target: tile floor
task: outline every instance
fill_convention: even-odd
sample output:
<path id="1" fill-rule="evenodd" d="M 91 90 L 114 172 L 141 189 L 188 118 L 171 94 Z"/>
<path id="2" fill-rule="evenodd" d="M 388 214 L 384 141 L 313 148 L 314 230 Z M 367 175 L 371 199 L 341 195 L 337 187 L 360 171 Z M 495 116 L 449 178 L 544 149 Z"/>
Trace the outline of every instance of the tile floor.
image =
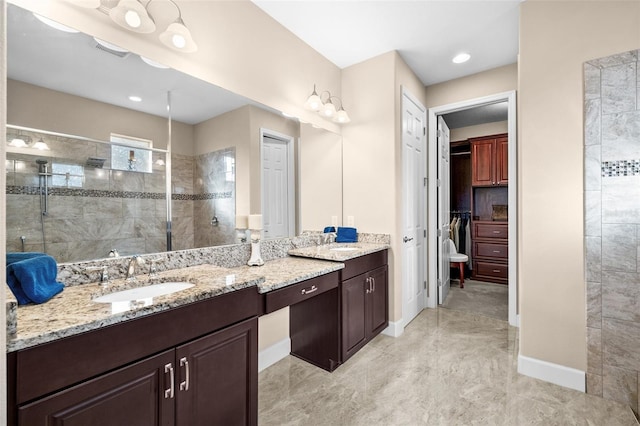
<path id="1" fill-rule="evenodd" d="M 508 322 L 508 285 L 470 280 L 465 280 L 465 288 L 460 288 L 459 280 L 452 280 L 449 292 L 446 299 L 442 305 L 443 308 L 469 312 L 502 320 Z"/>
<path id="2" fill-rule="evenodd" d="M 620 404 L 517 374 L 517 330 L 503 321 L 460 311 L 444 309 L 427 309 L 416 318 L 398 339 L 379 335 L 332 374 L 290 356 L 263 371 L 259 377 L 259 425 L 557 425 L 639 425 L 630 409 Z"/>

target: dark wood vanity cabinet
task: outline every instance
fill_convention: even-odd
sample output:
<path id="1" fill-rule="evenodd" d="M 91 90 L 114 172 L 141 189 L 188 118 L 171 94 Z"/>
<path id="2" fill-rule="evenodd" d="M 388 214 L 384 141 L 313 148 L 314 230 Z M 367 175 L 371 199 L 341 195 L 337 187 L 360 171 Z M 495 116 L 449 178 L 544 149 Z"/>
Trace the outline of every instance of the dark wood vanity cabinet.
<path id="1" fill-rule="evenodd" d="M 353 259 L 345 262 L 345 268 L 342 272 L 341 295 L 342 337 L 342 362 L 346 361 L 378 334 L 388 326 L 388 280 L 387 251 L 385 250 Z"/>
<path id="2" fill-rule="evenodd" d="M 508 184 L 508 138 L 506 134 L 495 135 L 470 139 L 471 151 L 472 186 L 499 186 Z"/>
<path id="3" fill-rule="evenodd" d="M 8 354 L 8 391 L 9 399 L 8 424 L 27 425 L 93 426 L 140 425 L 257 425 L 257 315 L 261 307 L 259 295 L 253 287 L 78 335 Z"/>

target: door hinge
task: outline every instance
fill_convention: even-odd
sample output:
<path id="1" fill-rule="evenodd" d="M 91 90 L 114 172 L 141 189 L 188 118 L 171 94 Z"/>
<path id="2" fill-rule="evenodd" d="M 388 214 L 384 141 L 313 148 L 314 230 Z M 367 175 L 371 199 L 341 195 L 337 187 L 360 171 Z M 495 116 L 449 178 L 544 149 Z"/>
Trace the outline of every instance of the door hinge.
<path id="1" fill-rule="evenodd" d="M 443 137 L 443 133 L 442 130 L 438 129 L 437 132 L 437 137 L 439 138 Z"/>
<path id="2" fill-rule="evenodd" d="M 426 187 L 428 183 L 428 181 L 427 177 L 425 177 L 423 178 L 424 186 Z"/>
<path id="3" fill-rule="evenodd" d="M 439 179 L 437 179 L 436 183 L 438 188 L 439 187 L 441 186 L 441 180 Z"/>
<path id="4" fill-rule="evenodd" d="M 427 280 L 423 281 L 423 287 L 426 291 L 427 287 L 427 281 L 425 281 Z"/>
<path id="5" fill-rule="evenodd" d="M 426 230 L 427 229 L 423 230 L 423 235 L 425 239 L 427 236 L 427 231 Z"/>
<path id="6" fill-rule="evenodd" d="M 426 127 L 423 127 L 423 135 L 426 136 Z"/>
<path id="7" fill-rule="evenodd" d="M 441 287 L 442 287 L 442 280 L 438 279 L 437 282 L 438 286 Z"/>
<path id="8" fill-rule="evenodd" d="M 439 228 L 437 231 L 437 236 L 440 237 L 442 236 L 442 232 Z"/>

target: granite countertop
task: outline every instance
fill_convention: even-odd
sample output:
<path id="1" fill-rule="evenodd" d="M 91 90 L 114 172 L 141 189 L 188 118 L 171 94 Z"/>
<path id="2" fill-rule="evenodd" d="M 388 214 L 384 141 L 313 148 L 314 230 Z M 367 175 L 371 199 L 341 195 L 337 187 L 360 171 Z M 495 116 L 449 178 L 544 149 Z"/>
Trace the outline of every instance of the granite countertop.
<path id="1" fill-rule="evenodd" d="M 114 280 L 106 288 L 94 283 L 66 287 L 64 291 L 45 303 L 37 305 L 25 305 L 12 310 L 15 314 L 12 326 L 16 332 L 8 337 L 7 351 L 11 352 L 132 319 L 188 304 L 233 291 L 256 286 L 258 293 L 264 293 L 338 270 L 344 268 L 344 264 L 313 259 L 286 257 L 269 261 L 259 267 L 244 266 L 233 268 L 224 268 L 206 264 L 192 267 L 171 270 L 159 273 L 150 283 L 147 275 L 139 275 L 136 283 L 127 282 L 123 279 Z M 149 299 L 149 305 L 125 304 L 125 308 L 107 303 L 99 303 L 91 300 L 95 297 L 131 288 L 172 281 L 193 283 L 193 287 L 170 294 Z"/>
<path id="2" fill-rule="evenodd" d="M 11 352 L 113 324 L 140 317 L 230 292 L 258 285 L 265 280 L 263 276 L 241 268 L 228 269 L 209 265 L 200 265 L 192 267 L 161 272 L 151 283 L 146 275 L 139 275 L 138 282 L 133 284 L 122 279 L 113 281 L 105 288 L 96 283 L 66 287 L 65 290 L 44 304 L 26 305 L 17 308 L 17 329 L 16 334 L 7 338 L 7 351 Z M 171 281 L 190 282 L 195 286 L 172 294 L 152 298 L 151 305 L 146 306 L 134 305 L 119 313 L 114 304 L 92 302 L 94 297 L 130 288 L 145 286 L 152 284 Z"/>
<path id="3" fill-rule="evenodd" d="M 263 266 L 257 267 L 244 266 L 239 268 L 233 268 L 240 270 L 244 274 L 264 277 L 264 281 L 258 284 L 258 289 L 259 293 L 265 293 L 297 283 L 306 280 L 330 273 L 344 268 L 344 264 L 340 263 L 310 259 L 291 257 L 286 257 L 266 262 Z"/>
<path id="4" fill-rule="evenodd" d="M 358 242 L 354 243 L 334 243 L 294 249 L 288 251 L 289 256 L 295 256 L 318 259 L 327 260 L 337 262 L 342 262 L 365 255 L 390 248 L 390 244 L 379 243 Z"/>

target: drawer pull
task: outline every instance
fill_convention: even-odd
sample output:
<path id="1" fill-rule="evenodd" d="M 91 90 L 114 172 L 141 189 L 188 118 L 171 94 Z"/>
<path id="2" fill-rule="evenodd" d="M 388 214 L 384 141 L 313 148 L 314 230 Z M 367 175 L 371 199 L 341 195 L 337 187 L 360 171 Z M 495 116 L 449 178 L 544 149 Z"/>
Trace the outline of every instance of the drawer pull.
<path id="1" fill-rule="evenodd" d="M 164 365 L 164 370 L 165 374 L 170 372 L 170 388 L 164 391 L 164 395 L 165 399 L 169 398 L 170 399 L 174 397 L 174 371 L 173 367 L 171 363 Z"/>
<path id="2" fill-rule="evenodd" d="M 314 285 L 312 285 L 311 288 L 307 289 L 303 289 L 301 290 L 301 294 L 305 295 L 306 294 L 310 294 L 318 290 L 318 289 L 319 288 Z"/>
<path id="3" fill-rule="evenodd" d="M 495 234 L 499 234 L 502 232 L 498 230 L 494 230 L 493 233 Z"/>
<path id="4" fill-rule="evenodd" d="M 495 273 L 499 273 L 502 271 L 500 270 L 494 269 L 493 272 Z"/>
<path id="5" fill-rule="evenodd" d="M 493 250 L 493 253 L 500 253 L 500 250 Z"/>

